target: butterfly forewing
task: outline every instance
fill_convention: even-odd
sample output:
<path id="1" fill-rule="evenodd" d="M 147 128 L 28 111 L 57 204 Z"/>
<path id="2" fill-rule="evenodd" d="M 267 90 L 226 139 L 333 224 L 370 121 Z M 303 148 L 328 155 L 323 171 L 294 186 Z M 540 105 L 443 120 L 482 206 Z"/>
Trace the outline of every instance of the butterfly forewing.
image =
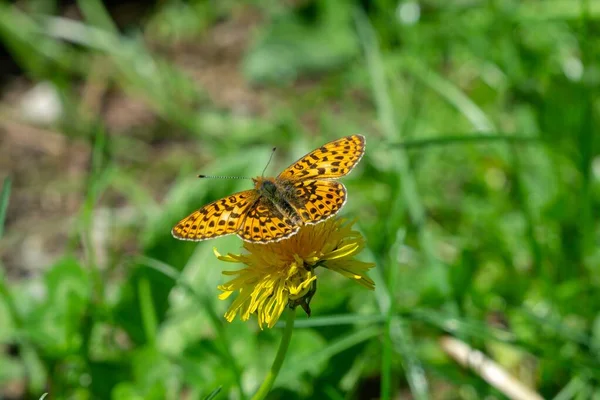
<path id="1" fill-rule="evenodd" d="M 258 194 L 256 190 L 249 190 L 234 194 L 211 203 L 201 208 L 179 222 L 172 230 L 172 235 L 176 238 L 195 241 L 199 241 L 235 233 L 240 229 L 247 215 L 249 209 L 254 206 L 258 198 Z"/>
<path id="2" fill-rule="evenodd" d="M 277 178 L 291 180 L 316 178 L 321 179 L 327 179 L 338 178 L 347 175 L 361 159 L 364 153 L 365 145 L 365 138 L 361 135 L 352 135 L 328 143 L 313 151 L 300 159 L 283 171 Z"/>

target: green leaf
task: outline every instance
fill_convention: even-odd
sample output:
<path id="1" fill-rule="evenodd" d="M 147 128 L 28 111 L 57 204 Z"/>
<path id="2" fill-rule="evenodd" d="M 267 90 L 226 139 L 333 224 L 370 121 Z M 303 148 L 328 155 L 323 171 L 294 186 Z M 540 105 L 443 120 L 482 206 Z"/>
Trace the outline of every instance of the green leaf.
<path id="1" fill-rule="evenodd" d="M 59 261 L 50 268 L 45 276 L 46 299 L 24 317 L 24 328 L 28 330 L 33 340 L 49 355 L 53 357 L 59 357 L 78 352 L 83 342 L 83 329 L 86 325 L 85 319 L 91 297 L 91 289 L 89 277 L 77 260 L 68 257 Z"/>

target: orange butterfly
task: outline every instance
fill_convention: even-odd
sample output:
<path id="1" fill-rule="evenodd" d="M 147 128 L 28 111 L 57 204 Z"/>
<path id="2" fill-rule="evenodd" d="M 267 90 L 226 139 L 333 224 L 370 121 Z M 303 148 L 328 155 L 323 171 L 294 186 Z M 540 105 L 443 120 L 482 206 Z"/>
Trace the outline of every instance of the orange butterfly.
<path id="1" fill-rule="evenodd" d="M 257 243 L 275 242 L 294 235 L 303 224 L 317 224 L 336 214 L 346 202 L 346 189 L 343 184 L 333 180 L 346 175 L 353 169 L 363 156 L 365 149 L 365 138 L 361 135 L 352 135 L 328 143 L 306 155 L 291 165 L 275 178 L 258 177 L 253 179 L 255 189 L 239 192 L 206 205 L 182 220 L 172 230 L 172 234 L 175 238 L 194 241 L 199 241 L 231 234 L 236 234 L 245 241 Z"/>

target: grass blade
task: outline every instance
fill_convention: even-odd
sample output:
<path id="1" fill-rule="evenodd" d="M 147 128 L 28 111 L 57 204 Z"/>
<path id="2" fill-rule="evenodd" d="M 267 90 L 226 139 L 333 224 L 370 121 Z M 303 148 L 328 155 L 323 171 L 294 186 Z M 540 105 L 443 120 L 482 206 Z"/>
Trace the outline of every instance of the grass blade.
<path id="1" fill-rule="evenodd" d="M 475 129 L 486 134 L 491 133 L 496 131 L 494 124 L 487 116 L 479 106 L 455 86 L 422 63 L 415 59 L 405 62 L 403 66 L 415 77 L 420 80 L 444 98 L 469 120 Z"/>
<path id="2" fill-rule="evenodd" d="M 205 400 L 213 400 L 219 394 L 222 389 L 222 387 L 219 387 L 214 390 L 207 396 L 206 395 Z"/>
<path id="3" fill-rule="evenodd" d="M 97 0 L 78 0 L 77 3 L 86 20 L 95 26 L 109 32 L 116 33 L 118 32 L 117 27 L 111 18 L 103 3 Z"/>
<path id="4" fill-rule="evenodd" d="M 535 136 L 521 136 L 501 134 L 495 134 L 491 135 L 464 135 L 438 136 L 429 138 L 408 140 L 401 142 L 393 142 L 388 145 L 393 148 L 400 148 L 410 150 L 414 149 L 417 150 L 424 149 L 434 146 L 477 144 L 487 144 L 497 142 L 512 144 L 538 144 L 543 143 L 542 138 Z"/>
<path id="5" fill-rule="evenodd" d="M 7 211 L 8 207 L 11 188 L 11 181 L 10 177 L 6 177 L 3 182 L 2 191 L 0 194 L 0 238 L 3 236 L 4 226 Z"/>
<path id="6" fill-rule="evenodd" d="M 348 335 L 330 342 L 326 347 L 311 355 L 302 357 L 300 360 L 290 360 L 287 365 L 280 374 L 281 381 L 287 380 L 292 376 L 297 376 L 301 373 L 309 369 L 312 365 L 324 362 L 336 355 L 352 347 L 375 337 L 381 333 L 381 327 L 369 326 L 364 329 L 354 332 Z"/>
<path id="7" fill-rule="evenodd" d="M 357 12 L 355 18 L 358 34 L 364 50 L 368 70 L 371 77 L 373 94 L 376 101 L 378 116 L 383 128 L 384 133 L 390 141 L 397 139 L 400 132 L 397 128 L 391 98 L 389 93 L 382 60 L 376 35 L 367 18 L 362 12 Z M 429 266 L 441 275 L 441 284 L 440 289 L 444 296 L 449 296 L 450 288 L 447 273 L 441 264 L 436 260 L 429 237 L 423 228 L 425 220 L 425 211 L 419 196 L 415 179 L 412 173 L 405 153 L 401 150 L 395 163 L 399 178 L 398 185 L 401 189 L 411 220 L 419 230 L 420 243 L 427 257 Z M 394 302 L 390 302 L 391 306 L 390 310 L 381 310 L 387 316 L 385 332 L 387 336 L 384 340 L 381 391 L 381 399 L 391 399 L 391 372 L 390 350 L 392 342 L 403 343 L 408 343 L 412 342 L 409 329 L 398 329 L 396 319 L 392 318 Z M 423 376 L 419 360 L 411 346 L 396 346 L 405 363 L 406 369 L 406 377 L 416 399 L 425 399 L 429 397 L 426 383 L 421 382 L 418 378 Z M 397 238 L 397 228 L 391 227 L 394 231 L 393 237 Z M 392 210 L 392 214 L 399 215 L 400 210 Z M 389 292 L 387 288 L 383 290 Z"/>

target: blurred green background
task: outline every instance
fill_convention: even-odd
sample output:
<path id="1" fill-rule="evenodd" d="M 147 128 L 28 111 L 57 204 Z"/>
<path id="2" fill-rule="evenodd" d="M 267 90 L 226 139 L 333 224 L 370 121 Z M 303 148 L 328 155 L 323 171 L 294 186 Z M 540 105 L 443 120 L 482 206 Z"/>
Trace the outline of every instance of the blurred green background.
<path id="1" fill-rule="evenodd" d="M 453 355 L 460 344 L 480 351 L 523 386 L 546 399 L 600 399 L 600 125 L 600 2 L 595 0 L 333 1 L 128 1 L 124 2 L 25 0 L 14 3 L 0 1 L 0 252 L 0 399 L 38 399 L 46 392 L 51 399 L 160 399 L 249 398 L 260 384 L 274 357 L 282 329 L 259 331 L 256 321 L 226 323 L 222 315 L 230 302 L 216 299 L 228 265 L 215 259 L 212 250 L 239 252 L 242 242 L 234 236 L 196 244 L 174 240 L 169 231 L 177 221 L 209 201 L 249 187 L 249 181 L 197 180 L 196 174 L 259 176 L 273 146 L 278 148 L 267 174 L 273 175 L 305 153 L 330 140 L 356 132 L 367 136 L 367 152 L 358 168 L 344 180 L 350 197 L 341 215 L 353 219 L 368 242 L 361 259 L 374 262 L 375 293 L 332 273 L 320 275 L 310 320 L 300 315 L 284 367 L 269 398 L 316 399 L 506 399 L 507 385 L 495 387 L 486 381 L 484 368 L 465 368 Z"/>

